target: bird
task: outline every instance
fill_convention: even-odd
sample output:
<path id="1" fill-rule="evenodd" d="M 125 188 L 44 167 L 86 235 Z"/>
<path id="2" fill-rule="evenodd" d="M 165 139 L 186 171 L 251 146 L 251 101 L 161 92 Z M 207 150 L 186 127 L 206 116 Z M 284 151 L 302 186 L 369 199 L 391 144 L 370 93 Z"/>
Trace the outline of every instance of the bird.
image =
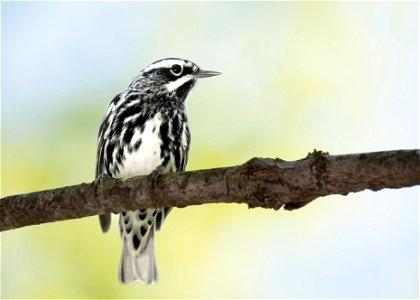
<path id="1" fill-rule="evenodd" d="M 178 172 L 185 171 L 190 147 L 190 133 L 185 106 L 186 98 L 198 79 L 210 77 L 221 74 L 220 72 L 204 70 L 191 61 L 179 58 L 165 58 L 154 62 L 148 65 L 137 74 L 125 90 L 115 96 L 109 104 L 99 128 L 97 146 L 96 180 L 100 180 L 106 177 L 124 179 L 142 175 L 149 175 L 153 182 L 162 174 L 170 172 Z M 122 240 L 122 248 L 118 274 L 119 281 L 124 285 L 136 281 L 146 285 L 156 283 L 159 277 L 155 254 L 154 237 L 172 208 L 168 207 L 142 209 L 131 211 L 124 211 L 119 214 L 120 235 Z M 111 223 L 111 214 L 103 214 L 98 217 L 103 234 L 109 230 Z"/>

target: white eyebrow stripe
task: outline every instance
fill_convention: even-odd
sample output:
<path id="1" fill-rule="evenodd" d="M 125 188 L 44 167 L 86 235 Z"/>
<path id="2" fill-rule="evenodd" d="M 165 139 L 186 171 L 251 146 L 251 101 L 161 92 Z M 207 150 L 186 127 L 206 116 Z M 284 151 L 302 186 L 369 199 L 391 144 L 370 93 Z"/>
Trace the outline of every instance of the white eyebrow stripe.
<path id="1" fill-rule="evenodd" d="M 194 76 L 190 74 L 188 74 L 181 77 L 174 81 L 170 82 L 165 85 L 168 91 L 173 91 L 175 90 L 184 84 L 189 81 L 194 80 Z"/>
<path id="2" fill-rule="evenodd" d="M 143 72 L 147 72 L 153 69 L 164 68 L 168 68 L 172 66 L 174 64 L 180 64 L 181 66 L 185 65 L 185 61 L 178 59 L 167 59 L 169 60 L 164 60 L 153 63 L 144 68 Z"/>

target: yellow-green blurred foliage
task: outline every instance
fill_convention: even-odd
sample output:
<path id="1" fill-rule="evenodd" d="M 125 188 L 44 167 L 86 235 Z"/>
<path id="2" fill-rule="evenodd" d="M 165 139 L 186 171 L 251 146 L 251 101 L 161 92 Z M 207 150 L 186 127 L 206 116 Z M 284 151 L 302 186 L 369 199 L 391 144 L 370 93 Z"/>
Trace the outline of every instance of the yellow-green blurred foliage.
<path id="1" fill-rule="evenodd" d="M 96 135 L 102 115 L 113 96 L 125 88 L 138 70 L 154 60 L 174 56 L 189 58 L 204 68 L 221 71 L 223 75 L 199 83 L 186 101 L 193 141 L 187 170 L 240 164 L 253 156 L 274 157 L 290 160 L 302 158 L 315 148 L 337 154 L 418 147 L 418 4 L 414 2 L 217 2 L 213 3 L 89 2 L 48 3 L 36 2 L 2 2 L 2 97 L 1 196 L 93 181 L 95 167 Z M 157 236 L 156 247 L 161 282 L 145 287 L 138 284 L 123 286 L 118 283 L 117 273 L 121 244 L 115 217 L 110 234 L 102 235 L 96 217 L 28 227 L 1 233 L 1 298 L 130 298 L 275 297 L 346 298 L 361 297 L 418 298 L 418 188 L 397 191 L 365 192 L 344 197 L 334 196 L 318 200 L 303 209 L 292 212 L 250 209 L 243 205 L 207 205 L 173 210 Z"/>

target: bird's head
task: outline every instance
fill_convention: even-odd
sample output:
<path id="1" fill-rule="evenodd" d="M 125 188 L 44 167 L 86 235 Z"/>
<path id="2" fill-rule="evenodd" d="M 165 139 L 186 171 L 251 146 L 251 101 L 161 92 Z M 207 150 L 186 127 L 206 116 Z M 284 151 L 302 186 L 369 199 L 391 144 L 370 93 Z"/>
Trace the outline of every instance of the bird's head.
<path id="1" fill-rule="evenodd" d="M 210 77 L 222 74 L 219 72 L 202 70 L 194 63 L 185 59 L 173 58 L 168 58 L 154 62 L 143 69 L 140 72 L 133 83 L 137 83 L 143 88 L 146 86 L 152 87 L 160 93 L 171 95 L 184 100 L 189 92 L 196 83 L 197 79 Z"/>

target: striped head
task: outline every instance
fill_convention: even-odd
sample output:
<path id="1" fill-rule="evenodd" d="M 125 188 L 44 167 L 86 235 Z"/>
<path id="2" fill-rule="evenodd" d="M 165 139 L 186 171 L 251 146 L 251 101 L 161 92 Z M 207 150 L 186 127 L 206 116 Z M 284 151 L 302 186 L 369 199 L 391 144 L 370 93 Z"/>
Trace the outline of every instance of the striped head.
<path id="1" fill-rule="evenodd" d="M 166 59 L 159 60 L 149 65 L 141 71 L 132 83 L 138 88 L 143 89 L 147 86 L 156 89 L 156 92 L 168 95 L 184 100 L 199 78 L 203 78 L 215 76 L 221 74 L 220 72 L 202 70 L 194 63 L 185 59 L 173 58 L 168 58 Z"/>

